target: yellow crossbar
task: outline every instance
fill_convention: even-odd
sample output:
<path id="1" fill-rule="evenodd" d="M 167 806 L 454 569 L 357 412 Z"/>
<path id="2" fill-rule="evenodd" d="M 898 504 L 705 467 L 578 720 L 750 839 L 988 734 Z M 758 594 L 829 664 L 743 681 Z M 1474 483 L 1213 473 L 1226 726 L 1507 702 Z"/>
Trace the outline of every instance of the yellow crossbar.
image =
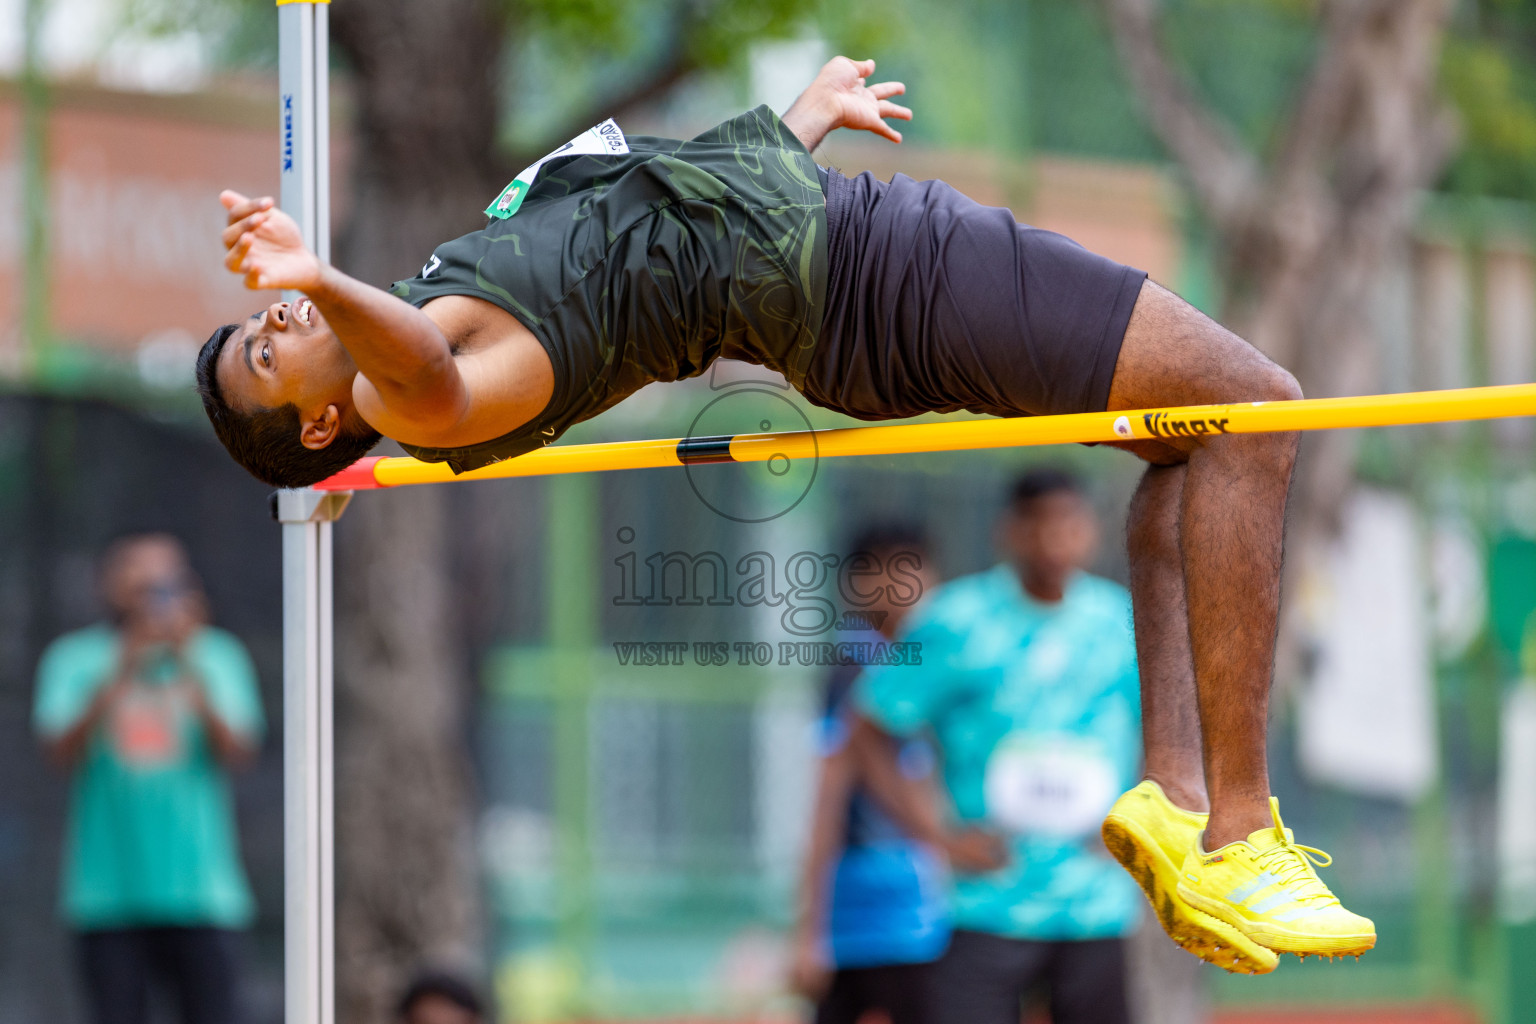
<path id="1" fill-rule="evenodd" d="M 553 446 L 458 476 L 446 465 L 401 458 L 368 458 L 316 487 L 321 490 L 346 490 L 714 463 L 844 457 L 1244 433 L 1372 427 L 1536 415 L 1536 383 L 1386 395 L 1201 406 L 1000 419 L 988 419 L 708 437 L 662 439 Z"/>

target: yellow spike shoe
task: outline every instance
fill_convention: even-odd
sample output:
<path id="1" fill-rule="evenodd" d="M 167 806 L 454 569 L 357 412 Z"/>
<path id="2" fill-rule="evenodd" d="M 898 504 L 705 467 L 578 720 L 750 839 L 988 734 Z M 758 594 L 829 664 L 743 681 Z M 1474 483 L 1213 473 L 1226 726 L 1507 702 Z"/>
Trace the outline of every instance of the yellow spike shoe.
<path id="1" fill-rule="evenodd" d="M 1191 906 L 1223 922 L 1276 952 L 1325 956 L 1358 955 L 1374 947 L 1377 938 L 1372 921 L 1348 911 L 1317 875 L 1316 867 L 1332 864 L 1326 852 L 1295 843 L 1292 831 L 1283 826 L 1276 798 L 1271 797 L 1273 827 L 1257 830 L 1248 837 L 1207 854 L 1198 841 L 1184 861 L 1177 893 Z"/>
<path id="2" fill-rule="evenodd" d="M 1274 970 L 1279 961 L 1274 952 L 1244 935 L 1241 931 L 1188 905 L 1179 895 L 1180 869 L 1206 823 L 1206 815 L 1180 809 L 1170 802 L 1158 784 L 1147 779 L 1123 795 L 1115 802 L 1101 828 L 1105 846 L 1140 886 L 1164 930 L 1183 950 L 1233 973 L 1264 974 Z"/>

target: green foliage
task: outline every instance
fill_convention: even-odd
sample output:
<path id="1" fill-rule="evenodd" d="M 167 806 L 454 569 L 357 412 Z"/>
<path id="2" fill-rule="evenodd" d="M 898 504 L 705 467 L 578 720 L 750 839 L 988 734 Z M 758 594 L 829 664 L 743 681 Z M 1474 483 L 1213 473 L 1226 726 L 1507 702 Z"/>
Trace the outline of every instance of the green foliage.
<path id="1" fill-rule="evenodd" d="M 655 0 L 521 0 L 514 3 L 504 0 L 499 4 L 508 18 L 509 35 L 525 41 L 539 35 L 556 47 L 579 47 L 613 56 L 632 57 L 635 44 L 654 36 L 654 25 L 660 20 L 671 20 L 677 12 L 666 9 L 671 5 Z"/>
<path id="2" fill-rule="evenodd" d="M 713 6 L 704 17 L 694 17 L 692 37 L 687 41 L 699 63 L 706 67 L 717 68 L 726 66 L 755 42 L 784 38 L 793 34 L 814 5 L 808 0 L 723 0 Z"/>
<path id="3" fill-rule="evenodd" d="M 508 22 L 507 96 L 503 136 L 510 150 L 532 154 L 567 136 L 574 120 L 584 117 L 675 68 L 704 71 L 727 76 L 744 66 L 743 55 L 756 43 L 802 34 L 814 0 L 499 0 Z M 663 99 L 673 83 L 669 82 L 656 89 L 653 99 Z"/>
<path id="4" fill-rule="evenodd" d="M 120 21 L 126 27 L 149 34 L 170 35 L 190 30 L 199 32 L 214 41 L 215 60 L 223 66 L 251 69 L 275 69 L 277 62 L 276 44 L 277 22 L 276 8 L 272 0 L 121 0 Z"/>
<path id="5" fill-rule="evenodd" d="M 1033 148 L 1122 159 L 1157 159 L 1160 154 L 1126 81 L 1097 6 L 1080 0 L 950 0 L 940 9 L 926 0 L 890 0 L 880 8 L 871 51 L 881 61 L 880 75 L 903 79 L 917 118 L 903 134 L 918 143 L 1011 151 Z M 1203 96 L 1258 150 L 1270 144 L 1275 124 L 1295 92 L 1313 54 L 1316 0 L 1170 0 L 1164 5 L 1167 40 L 1175 58 Z M 816 25 L 835 51 L 846 52 L 837 20 L 822 9 Z M 838 13 L 854 5 L 836 4 Z"/>
<path id="6" fill-rule="evenodd" d="M 726 65 L 754 42 L 792 35 L 815 5 L 809 0 L 516 0 L 503 0 L 500 6 L 506 12 L 513 37 L 537 38 L 556 49 L 578 48 L 595 60 L 641 61 L 647 56 L 681 54 L 692 64 L 711 69 Z"/>
<path id="7" fill-rule="evenodd" d="M 1158 159 L 1161 153 L 1126 82 L 1096 4 L 1070 0 L 890 0 L 878 6 L 853 0 L 487 0 L 504 21 L 507 37 L 507 136 L 517 149 L 535 149 L 567 129 L 569 120 L 675 65 L 708 70 L 728 92 L 740 78 L 745 56 L 755 43 L 815 33 L 835 52 L 878 58 L 881 76 L 904 80 L 917 118 L 904 134 L 923 144 L 1016 151 L 1033 148 L 1121 159 Z M 1457 191 L 1536 200 L 1536 0 L 1461 0 L 1442 62 L 1443 91 L 1461 118 L 1462 145 L 1444 184 Z M 1315 54 L 1319 0 L 1163 0 L 1166 41 L 1175 61 L 1214 109 L 1261 155 L 1269 151 Z M 271 0 L 123 0 L 124 22 L 140 30 L 171 32 L 194 28 L 218 39 L 220 61 L 235 67 L 275 66 L 275 16 Z"/>
<path id="8" fill-rule="evenodd" d="M 1092 5 L 1051 0 L 1038 0 L 1033 4 L 1029 54 L 1034 91 L 1033 138 L 1038 149 L 1122 159 L 1150 159 L 1159 155 L 1158 145 L 1144 126 L 1142 112 L 1126 82 L 1098 11 Z"/>
<path id="9" fill-rule="evenodd" d="M 1447 96 L 1461 117 L 1462 148 L 1448 174 L 1448 184 L 1459 192 L 1536 199 L 1536 78 L 1527 66 L 1519 65 L 1507 42 L 1462 37 L 1449 40 L 1442 59 L 1442 83 Z"/>
<path id="10" fill-rule="evenodd" d="M 121 0 L 118 13 L 119 21 L 124 25 L 149 34 L 169 34 L 193 30 L 221 35 L 232 29 L 232 19 L 242 7 L 254 7 L 255 3 L 244 0 L 228 0 L 218 3 L 193 3 L 188 0 Z M 269 3 L 262 6 L 270 7 L 274 6 Z"/>
<path id="11" fill-rule="evenodd" d="M 928 144 L 1015 149 L 1026 147 L 1119 159 L 1159 159 L 1159 147 L 1147 129 L 1096 6 L 1079 0 L 950 0 L 939 14 L 927 0 L 891 0 L 882 8 L 881 73 L 905 79 L 917 118 L 906 135 Z M 1203 99 L 1261 156 L 1271 152 L 1316 54 L 1320 0 L 1163 0 L 1163 24 L 1169 53 Z M 1462 122 L 1461 149 L 1446 177 L 1446 186 L 1462 192 L 1536 200 L 1536 0 L 1463 0 L 1442 58 L 1442 88 Z M 824 15 L 818 23 L 837 49 L 836 37 Z"/>
<path id="12" fill-rule="evenodd" d="M 278 57 L 275 41 L 277 37 L 277 10 L 274 4 L 259 0 L 223 0 L 229 11 L 228 27 L 220 37 L 221 60 L 228 66 L 256 69 L 277 69 Z"/>
<path id="13" fill-rule="evenodd" d="M 878 62 L 877 79 L 904 81 L 908 90 L 901 102 L 915 110 L 913 123 L 900 125 L 904 137 L 921 145 L 1018 150 L 1028 146 L 1029 62 L 1022 54 L 1027 38 L 1028 5 L 1014 0 L 952 0 L 941 7 L 921 0 L 890 0 L 877 8 L 847 0 L 833 0 L 819 8 L 813 26 L 832 52 L 858 58 L 873 57 Z"/>
<path id="14" fill-rule="evenodd" d="M 1315 0 L 1186 0 L 1169 6 L 1166 27 L 1169 47 L 1178 65 L 1186 71 L 1201 95 L 1255 152 L 1266 155 L 1274 145 L 1316 55 L 1317 15 Z"/>
<path id="15" fill-rule="evenodd" d="M 832 52 L 859 58 L 874 56 L 881 61 L 882 78 L 885 71 L 883 56 L 897 39 L 911 39 L 915 31 L 914 17 L 902 3 L 870 4 L 861 0 L 824 0 L 817 7 L 812 24 Z"/>

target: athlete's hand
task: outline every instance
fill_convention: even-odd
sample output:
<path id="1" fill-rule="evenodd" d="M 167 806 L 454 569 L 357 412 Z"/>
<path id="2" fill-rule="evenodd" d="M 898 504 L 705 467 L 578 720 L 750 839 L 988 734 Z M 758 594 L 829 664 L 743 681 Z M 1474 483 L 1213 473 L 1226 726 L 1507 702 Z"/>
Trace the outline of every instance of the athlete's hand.
<path id="1" fill-rule="evenodd" d="M 897 143 L 901 143 L 902 135 L 884 121 L 884 117 L 911 121 L 912 110 L 889 101 L 889 97 L 904 94 L 905 86 L 900 82 L 885 82 L 868 85 L 865 80 L 873 74 L 876 66 L 873 59 L 857 61 L 839 55 L 825 65 L 807 91 L 815 90 L 821 94 L 834 120 L 834 126 L 870 131 Z"/>
<path id="2" fill-rule="evenodd" d="M 322 267 L 318 259 L 305 245 L 296 222 L 277 207 L 271 197 L 250 198 L 227 189 L 220 194 L 220 200 L 228 212 L 228 225 L 222 233 L 226 268 L 243 276 L 246 286 L 252 290 L 283 289 L 306 291 L 318 283 Z"/>
<path id="3" fill-rule="evenodd" d="M 840 55 L 830 60 L 782 119 L 810 150 L 814 150 L 828 132 L 839 127 L 871 131 L 899 144 L 902 135 L 883 120 L 887 117 L 908 120 L 913 116 L 910 110 L 889 101 L 889 97 L 904 93 L 905 87 L 901 82 L 888 82 L 866 85 L 866 79 L 876 69 L 874 60 L 855 61 Z"/>

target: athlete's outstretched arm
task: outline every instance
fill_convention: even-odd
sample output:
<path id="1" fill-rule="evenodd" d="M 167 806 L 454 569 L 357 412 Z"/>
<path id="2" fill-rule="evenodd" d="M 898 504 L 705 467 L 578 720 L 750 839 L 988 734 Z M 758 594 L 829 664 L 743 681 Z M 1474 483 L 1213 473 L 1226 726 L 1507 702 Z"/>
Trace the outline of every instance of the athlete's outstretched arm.
<path id="1" fill-rule="evenodd" d="M 866 78 L 875 71 L 874 60 L 855 61 L 839 55 L 827 63 L 813 81 L 785 114 L 783 120 L 810 152 L 815 150 L 829 132 L 839 127 L 871 131 L 897 143 L 901 142 L 901 134 L 882 120 L 888 117 L 911 121 L 912 110 L 889 101 L 889 97 L 905 93 L 905 86 L 899 82 L 888 82 L 866 85 Z"/>
<path id="2" fill-rule="evenodd" d="M 248 289 L 292 289 L 304 293 L 315 305 L 368 382 L 373 386 L 391 416 L 427 428 L 457 422 L 468 405 L 468 393 L 444 334 L 423 312 L 394 296 L 356 280 L 321 262 L 304 244 L 297 224 L 268 197 L 254 199 L 226 190 L 219 198 L 228 211 L 228 225 L 223 233 L 226 268 L 243 276 Z"/>

